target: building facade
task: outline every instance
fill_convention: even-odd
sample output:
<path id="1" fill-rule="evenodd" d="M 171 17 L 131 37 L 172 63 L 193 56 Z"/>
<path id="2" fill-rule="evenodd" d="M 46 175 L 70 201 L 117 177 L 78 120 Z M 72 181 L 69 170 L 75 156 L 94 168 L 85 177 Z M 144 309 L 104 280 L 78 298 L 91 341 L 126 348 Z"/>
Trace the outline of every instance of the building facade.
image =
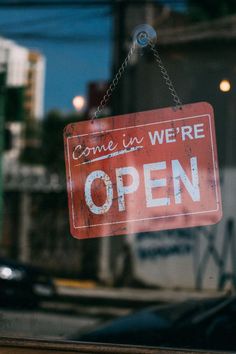
<path id="1" fill-rule="evenodd" d="M 13 41 L 4 38 L 0 38 L 0 60 L 1 70 L 5 72 L 6 77 L 5 81 L 6 93 L 6 102 L 7 108 L 5 121 L 21 121 L 28 117 L 36 119 L 42 118 L 44 113 L 44 92 L 45 70 L 45 57 L 40 53 L 21 46 Z M 17 102 L 17 109 L 14 110 L 7 106 L 13 106 L 11 100 L 16 104 Z"/>
<path id="2" fill-rule="evenodd" d="M 144 284 L 166 288 L 205 289 L 221 289 L 228 286 L 234 289 L 236 285 L 235 238 L 235 226 L 236 164 L 235 153 L 236 125 L 235 120 L 236 108 L 235 91 L 236 53 L 235 48 L 236 38 L 234 29 L 236 28 L 236 17 L 232 16 L 206 23 L 191 25 L 183 17 L 183 22 L 171 23 L 171 13 L 165 18 L 163 13 L 163 22 L 159 20 L 155 22 L 155 12 L 149 24 L 154 26 L 157 32 L 157 48 L 165 66 L 183 103 L 191 103 L 203 101 L 207 101 L 214 107 L 222 194 L 223 200 L 223 218 L 220 223 L 212 227 L 169 231 L 132 235 L 125 237 L 113 238 L 101 241 L 102 252 L 110 257 L 106 265 L 102 261 L 103 278 L 112 279 L 118 272 L 125 274 L 131 268 L 133 279 Z M 150 49 L 138 50 L 131 61 L 118 87 L 113 100 L 115 114 L 136 112 L 171 106 L 175 106 L 170 93 Z M 126 16 L 122 20 L 126 28 L 131 28 L 137 24 L 134 16 Z M 131 38 L 126 43 L 126 50 L 123 46 L 123 56 L 119 63 L 124 59 L 132 42 Z M 228 82 L 230 88 L 226 93 L 220 89 L 223 79 Z M 145 10 L 141 21 L 139 16 L 138 23 L 145 22 Z M 120 30 L 118 20 L 116 30 L 118 35 Z M 128 39 L 129 35 L 126 30 L 123 38 Z M 119 40 L 115 49 L 116 54 L 119 49 Z M 124 249 L 129 256 L 129 261 L 124 253 Z"/>
<path id="3" fill-rule="evenodd" d="M 43 117 L 44 111 L 44 92 L 45 70 L 45 60 L 44 56 L 40 53 L 35 51 L 29 51 L 28 56 L 28 68 L 26 86 L 25 91 L 24 108 L 27 116 L 32 118 L 39 119 Z"/>
<path id="4" fill-rule="evenodd" d="M 43 105 L 44 91 L 45 63 L 44 55 L 34 52 L 29 49 L 19 45 L 13 41 L 4 38 L 0 38 L 0 70 L 1 82 L 0 101 L 1 123 L 1 145 L 0 149 L 2 158 L 0 163 L 1 167 L 0 176 L 0 208 L 1 222 L 0 222 L 2 247 L 1 248 L 3 254 L 14 254 L 17 259 L 18 249 L 21 249 L 20 253 L 24 255 L 25 250 L 20 245 L 25 242 L 26 232 L 25 215 L 29 214 L 29 210 L 24 209 L 25 192 L 24 188 L 28 184 L 27 179 L 36 180 L 40 177 L 44 178 L 46 173 L 42 165 L 35 168 L 23 165 L 20 160 L 21 154 L 26 144 L 25 135 L 25 131 L 26 121 L 30 119 L 35 121 L 43 117 L 44 111 Z"/>

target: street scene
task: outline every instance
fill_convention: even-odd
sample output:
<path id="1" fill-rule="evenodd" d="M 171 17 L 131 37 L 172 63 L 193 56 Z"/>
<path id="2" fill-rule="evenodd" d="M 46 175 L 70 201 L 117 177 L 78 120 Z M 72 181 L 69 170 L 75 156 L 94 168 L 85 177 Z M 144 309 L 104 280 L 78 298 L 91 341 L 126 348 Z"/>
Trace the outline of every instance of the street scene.
<path id="1" fill-rule="evenodd" d="M 226 298 L 224 292 L 217 292 L 199 293 L 195 291 L 178 291 L 178 293 L 168 290 L 144 289 L 121 288 L 119 289 L 97 286 L 95 283 L 70 281 L 64 280 L 56 280 L 57 288 L 57 296 L 45 298 L 41 297 L 37 305 L 29 306 L 29 303 L 23 307 L 20 303 L 15 301 L 1 308 L 1 332 L 2 336 L 11 336 L 27 338 L 27 337 L 39 339 L 54 339 L 77 340 L 84 335 L 108 324 L 109 326 L 115 320 L 122 317 L 125 319 L 129 316 L 135 315 L 142 313 L 143 309 L 152 310 L 171 307 L 173 312 L 173 307 L 179 304 L 191 302 L 197 305 L 199 302 L 211 299 L 216 302 L 220 299 L 224 306 Z"/>
<path id="2" fill-rule="evenodd" d="M 147 347 L 230 352 L 236 352 L 236 225 L 236 165 L 235 150 L 236 128 L 235 118 L 236 110 L 236 3 L 232 0 L 198 0 L 106 0 L 40 1 L 2 0 L 0 4 L 0 288 L 0 334 L 2 338 L 43 340 Z"/>

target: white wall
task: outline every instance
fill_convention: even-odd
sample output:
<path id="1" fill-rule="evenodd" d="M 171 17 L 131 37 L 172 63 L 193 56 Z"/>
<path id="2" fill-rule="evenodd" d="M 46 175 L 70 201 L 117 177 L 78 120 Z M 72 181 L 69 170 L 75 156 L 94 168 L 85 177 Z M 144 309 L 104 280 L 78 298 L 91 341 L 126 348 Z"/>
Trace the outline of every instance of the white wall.
<path id="1" fill-rule="evenodd" d="M 17 45 L 13 45 L 9 47 L 9 53 L 7 63 L 8 67 L 7 76 L 7 86 L 12 87 L 16 87 L 25 86 L 27 82 L 27 78 L 29 65 L 28 60 L 28 50 L 25 48 L 21 47 Z"/>
<path id="2" fill-rule="evenodd" d="M 16 44 L 14 41 L 8 40 L 4 38 L 0 38 L 0 64 L 7 64 L 7 86 L 16 87 L 25 85 L 27 81 L 28 65 L 28 55 L 29 51 L 25 48 Z"/>
<path id="3" fill-rule="evenodd" d="M 45 72 L 46 68 L 45 63 L 45 59 L 42 55 L 38 61 L 37 60 L 35 71 L 36 69 L 36 75 L 35 80 L 36 78 L 35 85 L 35 104 L 34 111 L 33 113 L 35 118 L 39 119 L 43 117 L 44 111 L 44 96 L 45 76 Z"/>
<path id="4" fill-rule="evenodd" d="M 127 240 L 132 250 L 134 276 L 146 284 L 159 286 L 165 288 L 177 288 L 194 289 L 198 287 L 205 289 L 217 289 L 222 273 L 234 274 L 236 278 L 236 254 L 232 248 L 234 245 L 226 240 L 226 224 L 230 217 L 235 220 L 236 212 L 236 168 L 226 168 L 222 174 L 222 181 L 223 217 L 222 221 L 217 225 L 201 228 L 197 228 L 178 230 L 136 235 L 130 235 Z M 221 260 L 225 264 L 221 270 Z M 226 252 L 222 251 L 224 246 L 226 246 Z M 211 249 L 207 248 L 211 243 Z"/>

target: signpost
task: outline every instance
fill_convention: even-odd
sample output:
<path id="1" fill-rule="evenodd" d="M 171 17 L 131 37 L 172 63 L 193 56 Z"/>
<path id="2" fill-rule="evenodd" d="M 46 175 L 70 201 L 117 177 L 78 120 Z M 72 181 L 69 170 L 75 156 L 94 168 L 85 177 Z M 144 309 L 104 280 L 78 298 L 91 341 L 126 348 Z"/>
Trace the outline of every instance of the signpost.
<path id="1" fill-rule="evenodd" d="M 202 102 L 183 106 L 179 109 L 167 108 L 90 121 L 86 121 L 68 125 L 64 133 L 65 151 L 71 234 L 77 238 L 98 237 L 159 230 L 179 228 L 213 224 L 219 221 L 222 217 L 213 108 L 207 103 Z"/>

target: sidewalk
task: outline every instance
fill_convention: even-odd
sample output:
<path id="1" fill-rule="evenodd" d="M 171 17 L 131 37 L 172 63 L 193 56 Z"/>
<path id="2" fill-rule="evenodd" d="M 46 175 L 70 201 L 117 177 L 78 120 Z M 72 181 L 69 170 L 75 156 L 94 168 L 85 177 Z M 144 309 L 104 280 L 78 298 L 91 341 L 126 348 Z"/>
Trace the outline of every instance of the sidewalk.
<path id="1" fill-rule="evenodd" d="M 65 300 L 91 302 L 98 304 L 110 304 L 134 306 L 148 306 L 163 303 L 179 302 L 192 299 L 200 299 L 220 297 L 226 295 L 226 292 L 212 291 L 175 290 L 159 289 L 148 289 L 126 288 L 120 288 L 102 287 L 91 281 L 82 281 L 63 279 L 56 279 L 55 281 L 58 291 L 59 297 Z"/>

